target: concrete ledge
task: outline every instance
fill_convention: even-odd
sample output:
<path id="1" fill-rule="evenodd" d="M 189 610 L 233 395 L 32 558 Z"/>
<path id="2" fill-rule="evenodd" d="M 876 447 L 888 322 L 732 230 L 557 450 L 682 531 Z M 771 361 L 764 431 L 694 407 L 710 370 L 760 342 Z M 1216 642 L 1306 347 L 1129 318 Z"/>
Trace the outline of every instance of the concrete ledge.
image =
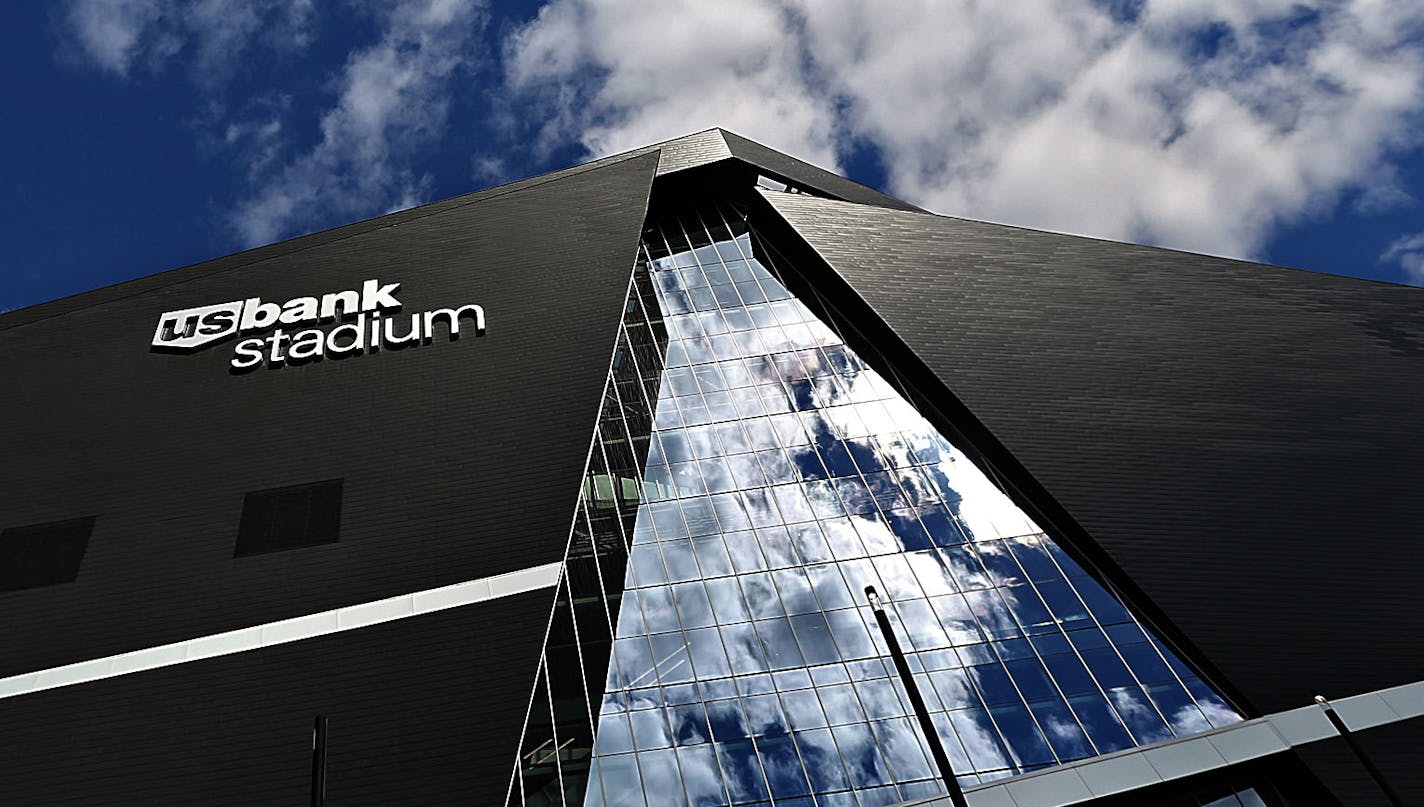
<path id="1" fill-rule="evenodd" d="M 1339 735 L 1320 707 L 1311 705 L 1152 745 L 1074 762 L 1050 769 L 1003 779 L 967 789 L 965 795 L 972 807 L 1064 807 L 1147 787 L 1287 751 L 1294 747 Z M 1424 716 L 1424 681 L 1330 701 L 1352 732 Z M 899 807 L 951 807 L 948 796 L 904 802 Z"/>
<path id="2" fill-rule="evenodd" d="M 1379 695 L 1400 717 L 1405 719 L 1424 716 L 1424 682 L 1421 682 L 1379 691 Z"/>
<path id="3" fill-rule="evenodd" d="M 57 687 L 68 686 L 321 636 L 556 586 L 564 564 L 556 562 L 504 574 L 255 626 L 82 662 L 0 678 L 0 698 L 14 697 Z"/>

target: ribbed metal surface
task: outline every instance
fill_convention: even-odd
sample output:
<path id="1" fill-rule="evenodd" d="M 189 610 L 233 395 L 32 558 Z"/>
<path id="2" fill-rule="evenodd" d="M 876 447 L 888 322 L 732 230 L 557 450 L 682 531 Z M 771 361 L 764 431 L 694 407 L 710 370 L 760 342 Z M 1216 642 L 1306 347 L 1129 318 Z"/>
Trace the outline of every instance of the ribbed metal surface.
<path id="1" fill-rule="evenodd" d="M 847 315 L 932 373 L 932 399 L 961 403 L 1017 468 L 1004 468 L 1016 487 L 1041 489 L 1075 521 L 1114 565 L 1151 600 L 1256 711 L 1270 712 L 1307 704 L 1312 693 L 1345 694 L 1414 681 L 1424 667 L 1424 611 L 1416 607 L 1424 582 L 1424 554 L 1413 550 L 1424 513 L 1416 482 L 1424 468 L 1424 422 L 1416 409 L 1424 394 L 1424 290 L 1188 254 L 769 192 L 765 197 L 852 289 L 837 298 Z M 839 284 L 828 277 L 825 294 L 836 296 Z"/>
<path id="2" fill-rule="evenodd" d="M 922 212 L 920 208 L 840 176 L 836 174 L 779 152 L 731 132 L 722 131 L 733 156 L 764 169 L 768 172 L 784 177 L 806 188 L 811 188 L 836 198 L 863 204 L 900 210 Z"/>
<path id="3" fill-rule="evenodd" d="M 95 527 L 76 582 L 0 595 L 0 678 L 480 578 L 563 558 L 605 384 L 657 157 L 646 155 L 460 204 L 412 210 L 339 238 L 300 239 L 231 266 L 223 259 L 54 304 L 49 315 L 0 331 L 0 363 L 11 382 L 0 402 L 7 437 L 0 461 L 0 525 L 11 526 L 93 515 Z M 398 296 L 408 313 L 478 302 L 487 312 L 487 335 L 318 363 L 229 375 L 230 341 L 187 356 L 150 353 L 149 340 L 161 312 L 257 296 L 276 301 L 356 287 L 369 278 L 402 283 Z M 265 555 L 232 557 L 245 492 L 327 479 L 344 479 L 340 542 Z"/>
<path id="4" fill-rule="evenodd" d="M 719 129 L 711 129 L 670 141 L 655 147 L 660 150 L 661 156 L 658 172 L 661 175 L 718 161 L 733 156 L 724 138 L 724 132 Z"/>
<path id="5" fill-rule="evenodd" d="M 549 614 L 551 593 L 544 590 L 327 636 L 55 690 L 0 700 L 0 777 L 5 805 L 291 805 L 308 803 L 313 715 L 329 717 L 328 805 L 488 805 L 502 803 Z"/>
<path id="6" fill-rule="evenodd" d="M 1420 749 L 1424 747 L 1424 717 L 1388 725 L 1354 733 L 1354 738 L 1385 780 L 1407 805 L 1424 804 L 1424 770 L 1419 766 Z M 1333 739 L 1299 749 L 1302 759 L 1325 783 L 1339 800 L 1350 807 L 1389 807 L 1389 802 L 1383 791 L 1343 740 Z"/>

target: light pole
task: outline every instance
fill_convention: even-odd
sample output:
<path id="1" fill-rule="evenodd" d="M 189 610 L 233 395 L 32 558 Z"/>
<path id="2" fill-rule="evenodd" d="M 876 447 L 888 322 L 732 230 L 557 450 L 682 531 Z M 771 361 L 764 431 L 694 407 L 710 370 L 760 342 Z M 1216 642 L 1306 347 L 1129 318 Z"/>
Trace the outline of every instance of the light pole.
<path id="1" fill-rule="evenodd" d="M 912 676 L 910 668 L 874 587 L 867 586 L 865 591 L 904 687 L 909 697 L 932 755 L 947 788 L 948 794 L 954 807 L 969 807 L 964 794 L 958 783 L 925 703 Z"/>
<path id="2" fill-rule="evenodd" d="M 1352 733 L 1327 699 L 1321 695 L 1315 695 L 1314 700 L 1320 707 L 1346 744 L 1376 783 L 1394 807 L 1404 807 L 1404 802 L 1354 738 Z"/>
<path id="3" fill-rule="evenodd" d="M 311 788 L 311 807 L 323 807 L 325 802 L 328 717 L 317 715 L 314 722 L 313 735 L 312 771 Z"/>

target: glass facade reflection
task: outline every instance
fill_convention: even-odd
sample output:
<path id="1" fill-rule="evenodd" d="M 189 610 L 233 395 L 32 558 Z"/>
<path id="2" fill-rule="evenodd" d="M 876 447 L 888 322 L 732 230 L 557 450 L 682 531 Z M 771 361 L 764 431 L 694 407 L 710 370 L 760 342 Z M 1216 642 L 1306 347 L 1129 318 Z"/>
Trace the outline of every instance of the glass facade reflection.
<path id="1" fill-rule="evenodd" d="M 730 209 L 707 208 L 647 230 L 641 271 L 650 280 L 667 338 L 665 361 L 644 363 L 656 376 L 651 438 L 640 477 L 620 603 L 607 611 L 616 621 L 584 805 L 880 805 L 943 792 L 862 593 L 869 584 L 881 591 L 956 772 L 965 786 L 1206 729 L 1241 719 L 1023 513 L 777 280 L 742 217 Z"/>
<path id="2" fill-rule="evenodd" d="M 632 276 L 563 567 L 506 803 L 526 807 L 583 803 L 594 739 L 624 584 L 628 556 L 641 497 L 641 481 L 651 438 L 654 409 L 668 337 L 657 306 L 647 265 L 640 262 Z"/>

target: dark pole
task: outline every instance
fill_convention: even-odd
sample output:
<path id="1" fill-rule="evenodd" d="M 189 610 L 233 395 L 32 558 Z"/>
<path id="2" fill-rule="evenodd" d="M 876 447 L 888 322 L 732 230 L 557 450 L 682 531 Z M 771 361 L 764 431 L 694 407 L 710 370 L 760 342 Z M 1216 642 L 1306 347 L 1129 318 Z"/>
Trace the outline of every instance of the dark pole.
<path id="1" fill-rule="evenodd" d="M 921 728 L 954 807 L 968 807 L 968 803 L 958 783 L 924 701 L 913 678 L 908 664 L 887 615 L 881 605 L 877 592 L 873 586 L 867 586 L 865 591 L 900 677 L 913 706 Z"/>
<path id="2" fill-rule="evenodd" d="M 326 782 L 326 769 L 328 718 L 318 714 L 315 719 L 313 736 L 311 803 L 312 807 L 323 807 L 325 798 Z"/>
<path id="3" fill-rule="evenodd" d="M 1321 708 L 1351 750 L 1380 788 L 1394 807 L 1404 807 L 1404 802 L 1385 779 L 1382 773 L 1373 763 L 1353 737 L 1351 732 L 1344 722 L 1326 698 L 1317 694 L 1314 699 Z"/>

